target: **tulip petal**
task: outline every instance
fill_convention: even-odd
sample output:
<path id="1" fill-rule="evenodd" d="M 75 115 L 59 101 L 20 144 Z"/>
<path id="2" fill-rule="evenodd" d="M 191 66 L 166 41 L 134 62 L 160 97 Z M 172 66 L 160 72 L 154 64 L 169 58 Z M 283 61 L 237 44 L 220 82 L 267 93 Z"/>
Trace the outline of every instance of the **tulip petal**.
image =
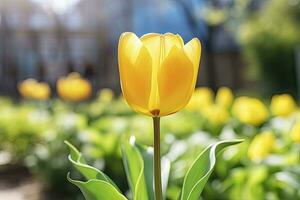
<path id="1" fill-rule="evenodd" d="M 164 61 L 158 74 L 158 82 L 160 102 L 160 116 L 168 115 L 176 112 L 183 108 L 188 102 L 192 94 L 195 84 L 194 78 L 196 75 L 196 71 L 194 68 L 193 64 L 183 51 L 184 50 L 173 47 L 168 56 Z"/>
<path id="2" fill-rule="evenodd" d="M 150 55 L 147 50 L 139 39 L 135 34 L 131 33 L 126 33 L 121 36 L 119 43 L 119 64 L 120 78 L 122 90 L 125 98 L 128 104 L 136 111 L 141 113 L 150 115 L 148 109 L 148 105 L 151 88 L 152 61 Z"/>
<path id="3" fill-rule="evenodd" d="M 173 47 L 177 47 L 178 49 L 182 48 L 184 43 L 183 42 L 182 38 L 178 35 L 170 34 L 172 33 L 167 33 L 163 35 L 155 33 L 150 33 L 141 37 L 141 40 L 146 48 L 147 48 L 152 58 L 152 79 L 151 81 L 152 83 L 150 96 L 149 107 L 150 112 L 152 112 L 153 115 L 157 115 L 157 112 L 158 111 L 160 106 L 159 99 L 159 95 L 157 83 L 157 76 L 159 69 L 161 66 L 164 60 L 168 55 Z M 153 114 L 155 112 L 156 114 Z"/>
<path id="4" fill-rule="evenodd" d="M 184 43 L 182 39 L 178 34 L 176 35 L 175 35 L 171 33 L 166 33 L 163 35 L 164 51 L 165 51 L 164 54 L 165 57 L 163 58 L 167 57 L 170 52 L 172 48 L 176 46 L 179 50 L 180 49 L 184 46 Z"/>
<path id="5" fill-rule="evenodd" d="M 201 54 L 201 45 L 200 41 L 196 38 L 194 38 L 183 47 L 185 53 L 193 64 L 195 68 L 198 72 L 198 70 Z"/>
<path id="6" fill-rule="evenodd" d="M 174 46 L 175 46 L 180 49 L 182 48 L 184 44 L 182 39 L 179 35 L 175 35 L 171 33 L 167 33 L 163 35 L 155 33 L 151 33 L 144 35 L 140 38 L 143 43 L 147 48 L 153 60 L 153 64 L 156 66 L 160 66 L 160 65 L 165 58 L 169 53 Z"/>
<path id="7" fill-rule="evenodd" d="M 201 45 L 200 41 L 196 38 L 194 38 L 186 44 L 183 48 L 183 50 L 187 56 L 193 64 L 194 68 L 194 73 L 193 82 L 192 84 L 194 85 L 192 89 L 193 91 L 195 86 L 196 85 L 198 72 L 199 71 L 199 67 L 201 55 Z"/>

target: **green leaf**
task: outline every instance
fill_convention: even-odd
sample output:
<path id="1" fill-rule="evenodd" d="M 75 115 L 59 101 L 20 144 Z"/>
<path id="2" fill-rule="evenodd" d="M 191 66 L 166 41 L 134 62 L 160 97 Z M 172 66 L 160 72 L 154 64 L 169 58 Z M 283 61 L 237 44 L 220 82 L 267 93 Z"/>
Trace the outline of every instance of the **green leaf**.
<path id="1" fill-rule="evenodd" d="M 70 172 L 67 177 L 70 182 L 79 187 L 85 198 L 85 199 L 90 200 L 127 200 L 127 198 L 120 193 L 114 186 L 105 181 L 101 180 L 92 179 L 86 182 L 74 180 L 70 178 Z"/>
<path id="2" fill-rule="evenodd" d="M 149 199 L 154 199 L 153 180 L 153 148 L 151 147 L 146 147 L 141 145 L 137 143 L 135 143 L 135 145 L 138 149 L 141 154 L 142 157 L 144 162 L 144 171 L 146 182 L 147 190 Z M 164 199 L 166 198 L 167 185 L 169 180 L 170 166 L 171 168 L 170 160 L 167 158 L 163 157 L 161 160 L 162 174 L 162 188 Z"/>
<path id="3" fill-rule="evenodd" d="M 119 191 L 120 191 L 116 184 L 105 174 L 101 171 L 91 166 L 87 165 L 85 160 L 82 156 L 80 152 L 71 144 L 69 142 L 65 141 L 65 144 L 67 144 L 70 150 L 70 154 L 68 157 L 69 160 L 78 171 L 88 180 L 92 179 L 99 180 L 106 182 L 110 184 L 114 187 Z"/>
<path id="4" fill-rule="evenodd" d="M 296 176 L 298 175 L 288 171 L 281 171 L 283 172 L 279 172 L 275 174 L 275 179 L 280 182 L 285 183 L 290 188 L 298 189 L 300 186 L 299 180 L 299 176 Z"/>
<path id="5" fill-rule="evenodd" d="M 148 197 L 150 200 L 154 199 L 153 182 L 153 148 L 151 147 L 146 147 L 135 143 L 134 145 L 136 146 L 140 153 L 142 157 L 144 165 L 144 172 L 146 184 L 147 189 Z"/>
<path id="6" fill-rule="evenodd" d="M 167 189 L 169 178 L 171 166 L 171 163 L 169 159 L 165 157 L 163 157 L 161 161 L 162 175 L 162 186 L 163 198 L 166 199 L 167 193 Z"/>
<path id="7" fill-rule="evenodd" d="M 217 143 L 210 146 L 202 152 L 194 162 L 188 171 L 184 179 L 183 188 L 182 186 L 181 200 L 197 200 L 199 199 L 204 187 L 208 180 L 213 170 L 216 163 L 216 157 L 219 152 L 225 148 L 229 146 L 237 144 L 242 142 L 244 140 L 230 140 L 226 141 L 222 141 Z"/>
<path id="8" fill-rule="evenodd" d="M 152 182 L 151 177 L 150 179 L 151 174 L 149 166 L 149 163 L 151 163 L 150 159 L 151 157 L 145 154 L 146 152 L 140 148 L 137 147 L 134 137 L 130 137 L 129 142 L 126 139 L 122 147 L 122 155 L 125 169 L 129 184 L 133 197 L 134 200 L 146 200 L 153 199 L 153 191 L 152 193 L 150 192 L 154 190 L 153 189 L 149 190 L 150 187 L 149 184 L 152 186 L 152 184 L 148 182 L 148 186 L 147 188 L 146 181 L 146 176 L 148 181 Z M 146 168 L 144 162 L 148 164 Z M 144 155 L 145 161 L 143 159 L 142 154 Z M 140 150 L 142 150 L 142 153 L 140 153 Z M 146 171 L 147 173 L 144 172 Z"/>

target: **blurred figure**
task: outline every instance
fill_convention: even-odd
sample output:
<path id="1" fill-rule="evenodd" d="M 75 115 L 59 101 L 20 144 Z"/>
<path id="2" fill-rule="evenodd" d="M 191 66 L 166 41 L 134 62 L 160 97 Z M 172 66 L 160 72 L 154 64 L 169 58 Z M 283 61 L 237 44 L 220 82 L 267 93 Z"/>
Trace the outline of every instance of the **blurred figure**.
<path id="1" fill-rule="evenodd" d="M 86 63 L 83 65 L 84 70 L 83 73 L 83 77 L 89 80 L 93 80 L 95 73 L 94 67 L 92 63 L 88 62 L 84 62 Z"/>
<path id="2" fill-rule="evenodd" d="M 73 72 L 75 72 L 74 65 L 72 61 L 68 61 L 67 64 L 67 73 L 69 74 Z"/>
<path id="3" fill-rule="evenodd" d="M 44 62 L 43 61 L 39 61 L 37 67 L 38 65 L 38 76 L 40 79 L 41 80 L 45 80 L 46 73 L 45 70 L 46 67 Z"/>

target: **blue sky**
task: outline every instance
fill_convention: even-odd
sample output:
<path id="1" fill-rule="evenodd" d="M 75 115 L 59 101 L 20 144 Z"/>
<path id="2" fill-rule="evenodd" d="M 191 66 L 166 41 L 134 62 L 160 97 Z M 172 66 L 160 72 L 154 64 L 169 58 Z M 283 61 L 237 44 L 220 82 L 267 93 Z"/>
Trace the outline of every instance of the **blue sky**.
<path id="1" fill-rule="evenodd" d="M 149 32 L 154 32 L 163 33 L 167 32 L 178 33 L 183 37 L 185 41 L 189 40 L 194 37 L 194 35 L 188 24 L 188 22 L 183 9 L 175 0 L 138 0 L 134 0 L 133 19 L 133 26 L 134 32 L 138 35 L 142 35 Z M 196 36 L 201 37 L 205 37 L 205 33 L 206 27 L 203 21 L 199 18 L 197 26 L 198 34 L 197 32 Z M 197 9 L 201 4 L 202 0 L 189 0 L 191 9 Z M 191 11 L 196 13 L 196 10 Z M 200 10 L 198 8 L 198 13 Z"/>

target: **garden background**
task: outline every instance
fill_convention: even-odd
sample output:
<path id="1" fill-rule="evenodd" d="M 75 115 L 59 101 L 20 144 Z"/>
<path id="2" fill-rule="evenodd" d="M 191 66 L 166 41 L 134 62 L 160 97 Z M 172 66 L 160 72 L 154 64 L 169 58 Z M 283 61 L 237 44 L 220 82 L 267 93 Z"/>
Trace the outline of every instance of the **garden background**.
<path id="1" fill-rule="evenodd" d="M 195 37 L 200 38 L 202 45 L 202 57 L 196 90 L 190 102 L 183 111 L 162 120 L 162 154 L 172 161 L 167 198 L 173 200 L 178 198 L 183 177 L 194 158 L 209 144 L 221 139 L 242 138 L 246 141 L 227 150 L 219 156 L 217 166 L 202 195 L 203 199 L 241 199 L 246 200 L 269 199 L 300 199 L 300 111 L 298 105 L 300 90 L 300 0 L 97 0 L 0 0 L 0 187 L 0 199 L 8 198 L 13 200 L 54 199 L 84 199 L 78 189 L 67 181 L 66 176 L 68 171 L 74 170 L 67 158 L 69 152 L 63 140 L 68 140 L 78 147 L 90 164 L 102 170 L 111 176 L 124 193 L 128 191 L 119 145 L 123 135 L 133 135 L 142 143 L 152 145 L 152 132 L 151 119 L 133 113 L 124 101 L 120 93 L 117 56 L 117 47 L 120 34 L 126 31 L 134 32 L 139 36 L 149 32 L 163 33 L 168 32 L 180 34 L 186 42 Z"/>

